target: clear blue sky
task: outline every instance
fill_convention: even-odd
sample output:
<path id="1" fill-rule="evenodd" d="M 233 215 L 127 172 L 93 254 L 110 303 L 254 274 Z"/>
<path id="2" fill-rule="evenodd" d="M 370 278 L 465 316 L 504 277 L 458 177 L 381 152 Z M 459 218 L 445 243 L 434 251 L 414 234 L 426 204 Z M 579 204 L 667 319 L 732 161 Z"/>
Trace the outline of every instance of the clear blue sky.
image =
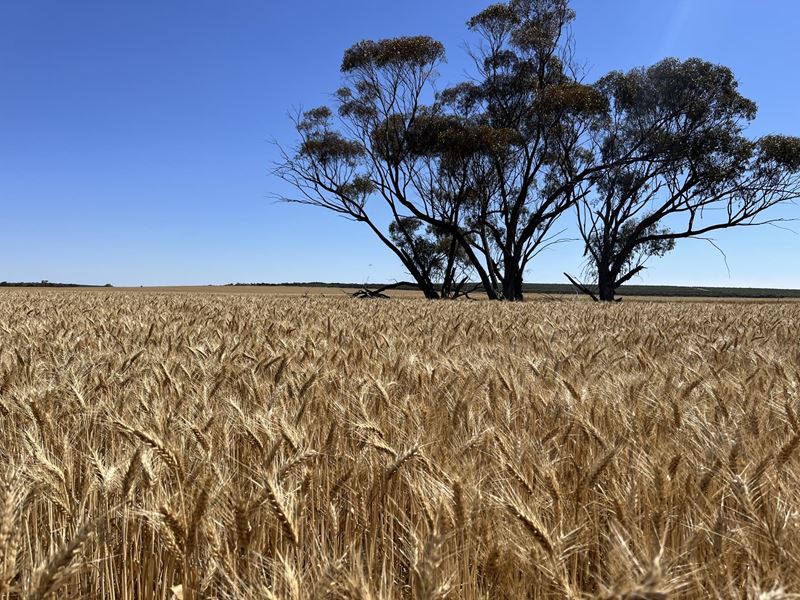
<path id="1" fill-rule="evenodd" d="M 402 268 L 364 229 L 318 209 L 275 204 L 269 196 L 286 189 L 268 173 L 276 154 L 270 140 L 293 141 L 286 115 L 291 108 L 319 106 L 339 85 L 338 67 L 343 49 L 360 39 L 424 33 L 445 42 L 450 60 L 442 72 L 444 83 L 459 79 L 467 67 L 462 45 L 469 37 L 463 22 L 489 2 L 474 0 L 303 0 L 285 3 L 268 0 L 80 0 L 0 0 L 0 280 L 41 280 L 138 285 L 224 283 L 234 281 L 385 281 L 403 277 Z M 800 71 L 797 65 L 800 4 L 797 0 L 603 0 L 575 0 L 577 57 L 586 63 L 592 80 L 611 70 L 653 63 L 664 56 L 697 56 L 733 67 L 744 93 L 759 103 L 760 113 L 751 134 L 774 132 L 800 135 Z M 672 255 L 651 264 L 641 283 L 747 285 L 800 287 L 800 235 L 773 228 L 725 232 L 716 236 L 731 266 L 730 278 L 719 253 L 703 241 L 683 241 Z M 528 281 L 563 281 L 562 270 L 579 271 L 581 248 L 577 242 L 561 245 L 533 262 Z"/>

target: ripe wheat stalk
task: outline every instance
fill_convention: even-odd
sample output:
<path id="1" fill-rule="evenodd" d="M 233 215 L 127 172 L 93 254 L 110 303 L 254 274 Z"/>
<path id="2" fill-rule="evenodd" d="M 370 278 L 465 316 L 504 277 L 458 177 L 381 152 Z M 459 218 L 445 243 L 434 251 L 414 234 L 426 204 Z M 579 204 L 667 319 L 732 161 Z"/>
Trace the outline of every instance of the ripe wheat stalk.
<path id="1" fill-rule="evenodd" d="M 475 302 L 372 301 L 267 296 L 4 290 L 0 303 L 0 597 L 223 598 L 617 598 L 791 597 L 800 590 L 800 304 L 637 302 L 608 307 L 567 300 L 506 305 Z"/>

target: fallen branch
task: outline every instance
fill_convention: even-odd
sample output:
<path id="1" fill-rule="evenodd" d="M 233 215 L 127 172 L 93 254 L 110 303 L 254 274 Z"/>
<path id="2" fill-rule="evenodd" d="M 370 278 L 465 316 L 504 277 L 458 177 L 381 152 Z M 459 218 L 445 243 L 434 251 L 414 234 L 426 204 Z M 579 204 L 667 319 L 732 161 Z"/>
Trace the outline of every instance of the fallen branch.
<path id="1" fill-rule="evenodd" d="M 593 301 L 599 302 L 598 297 L 587 287 L 577 281 L 567 273 L 565 271 L 564 274 L 574 287 L 581 292 L 590 296 Z"/>
<path id="2" fill-rule="evenodd" d="M 416 288 L 419 287 L 415 284 L 410 282 L 403 281 L 382 286 L 376 289 L 370 289 L 365 285 L 355 292 L 351 294 L 352 297 L 370 299 L 387 299 L 390 297 L 383 292 L 393 289 L 396 289 L 400 287 L 409 286 Z"/>

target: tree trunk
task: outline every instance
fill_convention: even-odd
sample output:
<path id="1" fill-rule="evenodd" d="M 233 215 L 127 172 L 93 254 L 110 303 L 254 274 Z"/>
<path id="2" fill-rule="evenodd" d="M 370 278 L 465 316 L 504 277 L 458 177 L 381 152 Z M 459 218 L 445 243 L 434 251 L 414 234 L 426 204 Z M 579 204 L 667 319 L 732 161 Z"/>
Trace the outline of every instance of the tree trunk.
<path id="1" fill-rule="evenodd" d="M 426 299 L 431 300 L 436 300 L 441 298 L 433 282 L 418 269 L 412 257 L 408 257 L 404 253 L 400 253 L 401 260 L 411 276 L 413 277 L 417 286 L 423 293 Z"/>
<path id="2" fill-rule="evenodd" d="M 512 262 L 511 264 L 507 265 L 505 271 L 502 283 L 503 300 L 508 301 L 524 301 L 523 288 L 523 279 L 522 274 L 516 262 Z"/>
<path id="3" fill-rule="evenodd" d="M 426 299 L 431 300 L 437 300 L 441 298 L 439 294 L 435 291 L 430 289 L 424 289 L 423 292 L 425 296 Z"/>
<path id="4" fill-rule="evenodd" d="M 456 254 L 459 248 L 457 240 L 451 236 L 450 242 L 447 255 L 447 261 L 443 276 L 440 296 L 443 299 L 451 298 L 455 292 L 454 287 L 456 283 L 454 280 L 455 276 L 456 262 Z"/>
<path id="5" fill-rule="evenodd" d="M 441 299 L 433 284 L 428 277 L 424 276 L 420 269 L 418 268 L 413 256 L 409 255 L 401 249 L 388 238 L 383 233 L 368 217 L 361 220 L 368 225 L 377 236 L 401 261 L 427 299 L 432 300 Z"/>
<path id="6" fill-rule="evenodd" d="M 414 279 L 417 286 L 423 293 L 426 299 L 431 300 L 435 300 L 440 299 L 440 296 L 436 289 L 434 284 L 426 277 L 425 278 L 410 260 L 405 266 Z"/>
<path id="7" fill-rule="evenodd" d="M 609 302 L 613 302 L 615 299 L 616 286 L 615 285 L 615 278 L 609 273 L 601 269 L 598 279 L 598 297 L 600 301 Z"/>

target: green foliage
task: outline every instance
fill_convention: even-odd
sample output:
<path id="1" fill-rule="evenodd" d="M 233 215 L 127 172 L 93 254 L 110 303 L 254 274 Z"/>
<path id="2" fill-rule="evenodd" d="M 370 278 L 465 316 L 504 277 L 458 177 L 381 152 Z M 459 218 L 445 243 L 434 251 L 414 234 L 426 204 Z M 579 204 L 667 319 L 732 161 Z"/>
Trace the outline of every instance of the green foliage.
<path id="1" fill-rule="evenodd" d="M 595 114 L 605 114 L 609 108 L 609 99 L 594 87 L 574 82 L 569 82 L 548 87 L 543 91 L 540 103 L 542 109 L 548 112 L 558 112 L 588 115 Z"/>
<path id="2" fill-rule="evenodd" d="M 761 138 L 758 142 L 759 160 L 763 163 L 772 163 L 786 168 L 794 172 L 800 171 L 800 137 L 794 137 L 779 135 L 769 135 Z"/>
<path id="3" fill-rule="evenodd" d="M 470 29 L 476 30 L 481 29 L 502 34 L 510 32 L 520 21 L 518 13 L 512 7 L 509 3 L 497 3 L 491 5 L 468 20 L 467 24 Z"/>
<path id="4" fill-rule="evenodd" d="M 375 106 L 370 100 L 373 99 L 374 94 L 370 94 L 368 90 L 364 90 L 362 85 L 362 92 L 359 96 L 355 96 L 352 89 L 348 87 L 341 88 L 337 91 L 336 95 L 339 105 L 338 112 L 341 117 L 347 119 L 351 119 L 357 122 L 373 122 L 378 119 L 378 112 Z"/>
<path id="5" fill-rule="evenodd" d="M 675 239 L 657 236 L 669 236 L 670 230 L 655 223 L 639 230 L 642 219 L 625 220 L 616 232 L 607 232 L 603 229 L 599 229 L 591 233 L 588 243 L 597 256 L 606 255 L 615 259 L 621 256 L 616 268 L 617 272 L 609 274 L 615 278 L 643 265 L 650 257 L 662 257 L 675 248 Z M 594 275 L 598 276 L 598 261 L 590 261 L 589 269 Z"/>
<path id="6" fill-rule="evenodd" d="M 330 122 L 332 114 L 330 108 L 322 106 L 305 112 L 299 121 L 297 127 L 304 137 L 298 151 L 299 156 L 311 159 L 324 166 L 340 161 L 353 166 L 364 156 L 364 147 L 356 141 L 347 138 L 339 132 L 332 130 Z"/>
<path id="7" fill-rule="evenodd" d="M 448 278 L 447 270 L 449 261 L 453 260 L 462 267 L 467 262 L 463 251 L 459 250 L 452 237 L 441 230 L 425 224 L 419 219 L 411 217 L 401 217 L 391 222 L 389 230 L 392 241 L 405 252 L 413 257 L 423 273 L 432 281 L 441 282 Z"/>
<path id="8" fill-rule="evenodd" d="M 430 277 L 434 271 L 441 270 L 444 260 L 436 239 L 425 234 L 423 223 L 418 219 L 407 217 L 402 217 L 390 223 L 390 235 L 393 242 L 400 248 L 414 257 L 425 274 Z"/>
<path id="9" fill-rule="evenodd" d="M 357 199 L 362 199 L 365 201 L 367 197 L 374 193 L 376 189 L 374 184 L 367 176 L 361 175 L 357 175 L 349 182 L 341 184 L 338 189 L 339 193 L 345 197 Z M 363 201 L 361 203 L 363 206 Z"/>
<path id="10" fill-rule="evenodd" d="M 323 127 L 327 127 L 330 123 L 332 112 L 330 108 L 326 106 L 321 106 L 304 112 L 302 118 L 298 126 L 298 128 L 305 131 L 309 131 Z"/>
<path id="11" fill-rule="evenodd" d="M 610 135 L 605 149 L 606 157 L 619 156 L 635 144 L 643 145 L 650 154 L 663 160 L 699 160 L 729 156 L 735 159 L 746 159 L 750 150 L 741 137 L 742 128 L 755 117 L 757 109 L 755 103 L 739 94 L 737 82 L 729 68 L 695 58 L 683 61 L 671 57 L 647 68 L 637 68 L 626 73 L 613 72 L 604 77 L 595 86 L 606 97 L 615 119 L 607 124 L 614 128 L 621 121 L 622 125 Z"/>
<path id="12" fill-rule="evenodd" d="M 359 42 L 345 52 L 341 67 L 342 72 L 348 73 L 365 68 L 387 68 L 422 67 L 444 60 L 445 56 L 444 46 L 439 42 L 428 36 L 415 36 L 387 39 L 377 41 L 367 40 Z"/>
<path id="13" fill-rule="evenodd" d="M 453 114 L 439 114 L 432 112 L 417 117 L 408 132 L 409 147 L 414 154 L 421 156 L 438 156 L 452 161 L 465 160 L 476 155 L 494 152 L 502 152 L 504 148 L 514 143 L 516 135 L 513 130 L 490 127 L 475 120 L 461 117 Z"/>
<path id="14" fill-rule="evenodd" d="M 563 28 L 575 19 L 575 12 L 569 8 L 568 0 L 511 0 L 510 5 L 519 16 L 519 25 L 512 31 L 511 42 L 513 46 L 525 52 L 542 53 L 550 53 L 559 42 Z"/>
<path id="15" fill-rule="evenodd" d="M 362 146 L 356 142 L 347 139 L 338 132 L 325 131 L 312 135 L 301 144 L 300 151 L 302 155 L 313 159 L 323 165 L 339 160 L 355 165 L 358 159 L 365 155 Z"/>
<path id="16" fill-rule="evenodd" d="M 469 28 L 480 33 L 495 43 L 503 43 L 507 37 L 513 47 L 524 52 L 534 52 L 549 51 L 558 41 L 562 28 L 575 19 L 575 13 L 569 8 L 567 0 L 511 0 L 510 2 L 491 5 L 470 19 L 467 24 Z"/>
<path id="17" fill-rule="evenodd" d="M 683 61 L 673 58 L 667 58 L 650 67 L 633 69 L 627 73 L 613 72 L 601 79 L 598 86 L 609 91 L 619 111 L 639 111 L 648 106 L 657 106 L 664 115 L 683 115 L 688 126 L 706 121 L 714 122 L 734 116 L 748 120 L 754 119 L 757 111 L 756 104 L 739 93 L 737 81 L 729 68 L 696 58 Z"/>

